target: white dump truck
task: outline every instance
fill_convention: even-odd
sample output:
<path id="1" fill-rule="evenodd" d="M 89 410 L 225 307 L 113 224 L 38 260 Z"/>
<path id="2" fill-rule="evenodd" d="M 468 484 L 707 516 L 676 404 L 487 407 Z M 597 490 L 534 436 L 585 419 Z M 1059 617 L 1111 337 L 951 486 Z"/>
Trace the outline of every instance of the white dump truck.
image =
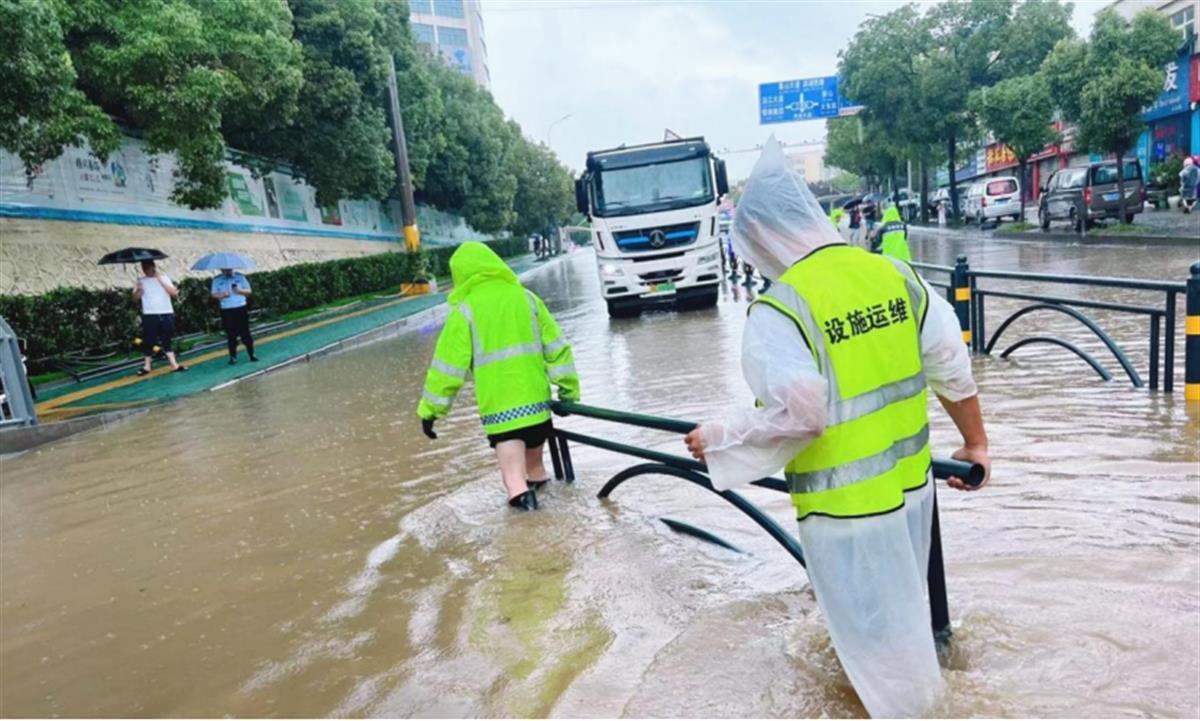
<path id="1" fill-rule="evenodd" d="M 575 182 L 577 209 L 589 218 L 603 296 L 613 317 L 635 316 L 645 307 L 671 305 L 682 310 L 715 306 L 721 277 L 718 204 L 729 189 L 724 162 L 713 156 L 702 136 L 634 146 L 625 146 L 588 153 L 585 173 Z"/>

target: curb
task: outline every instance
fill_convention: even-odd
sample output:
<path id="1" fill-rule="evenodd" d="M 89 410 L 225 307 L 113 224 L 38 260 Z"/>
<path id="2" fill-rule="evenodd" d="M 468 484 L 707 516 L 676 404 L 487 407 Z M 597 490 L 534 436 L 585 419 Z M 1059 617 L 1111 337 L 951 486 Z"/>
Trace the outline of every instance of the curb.
<path id="1" fill-rule="evenodd" d="M 22 427 L 0 430 L 0 456 L 20 453 L 84 432 L 97 429 L 106 429 L 131 418 L 148 412 L 149 408 L 138 408 L 112 411 L 61 421 Z"/>
<path id="2" fill-rule="evenodd" d="M 1037 239 L 1070 243 L 1105 245 L 1135 245 L 1139 246 L 1154 245 L 1179 246 L 1200 246 L 1200 238 L 1192 238 L 1176 236 L 1131 235 L 1106 235 L 1102 233 L 1091 232 L 1084 236 L 1073 233 L 1065 232 L 1007 231 L 1001 228 L 993 232 L 993 237 L 1006 239 L 1023 240 Z"/>

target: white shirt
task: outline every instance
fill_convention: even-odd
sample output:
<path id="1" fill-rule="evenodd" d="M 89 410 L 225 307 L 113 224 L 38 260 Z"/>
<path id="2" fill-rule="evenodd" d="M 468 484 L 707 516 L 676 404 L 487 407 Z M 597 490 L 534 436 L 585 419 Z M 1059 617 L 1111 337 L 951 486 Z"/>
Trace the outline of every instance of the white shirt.
<path id="1" fill-rule="evenodd" d="M 764 401 L 764 408 L 743 409 L 724 421 L 703 424 L 707 464 L 714 487 L 723 490 L 769 476 L 779 471 L 810 442 L 825 431 L 828 387 L 792 319 L 772 309 L 755 306 L 748 316 L 743 335 L 742 372 L 755 397 Z M 971 370 L 970 359 L 953 307 L 921 278 L 928 295 L 928 312 L 920 337 L 922 366 L 930 387 L 938 395 L 954 402 L 976 395 L 977 389 Z"/>
<path id="2" fill-rule="evenodd" d="M 170 278 L 161 272 L 155 277 L 140 277 L 138 282 L 142 290 L 141 300 L 142 314 L 146 315 L 165 314 L 173 314 L 171 298 L 163 286 L 164 283 L 173 289 L 175 288 Z"/>

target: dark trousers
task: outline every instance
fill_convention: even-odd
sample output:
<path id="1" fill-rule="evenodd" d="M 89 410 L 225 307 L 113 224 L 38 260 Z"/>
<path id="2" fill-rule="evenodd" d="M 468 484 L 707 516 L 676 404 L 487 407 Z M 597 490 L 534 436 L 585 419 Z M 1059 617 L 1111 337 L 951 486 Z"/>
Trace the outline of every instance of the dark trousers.
<path id="1" fill-rule="evenodd" d="M 247 305 L 237 308 L 221 309 L 222 324 L 226 334 L 229 353 L 232 358 L 236 358 L 238 338 L 240 337 L 241 341 L 245 347 L 249 356 L 254 357 L 253 341 L 251 336 L 248 309 Z"/>
<path id="2" fill-rule="evenodd" d="M 144 356 L 154 356 L 157 348 L 164 352 L 172 352 L 172 337 L 174 330 L 174 313 L 165 314 L 142 314 L 142 348 Z"/>

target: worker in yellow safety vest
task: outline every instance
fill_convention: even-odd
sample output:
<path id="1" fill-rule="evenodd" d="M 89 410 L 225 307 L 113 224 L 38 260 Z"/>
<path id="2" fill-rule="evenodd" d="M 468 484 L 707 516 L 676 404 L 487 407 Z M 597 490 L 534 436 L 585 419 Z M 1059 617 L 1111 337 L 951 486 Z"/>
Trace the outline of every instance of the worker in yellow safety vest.
<path id="1" fill-rule="evenodd" d="M 831 228 L 815 198 L 772 137 L 748 179 L 734 223 L 736 250 L 776 283 L 751 306 L 744 331 L 742 369 L 758 404 L 696 427 L 685 440 L 693 456 L 706 462 L 714 487 L 723 490 L 786 470 L 810 580 L 840 661 L 869 714 L 875 717 L 920 717 L 934 706 L 943 688 L 925 595 L 934 497 L 926 393 L 931 386 L 963 436 L 963 446 L 953 457 L 990 466 L 983 422 L 968 355 L 952 308 L 903 262 L 847 245 Z M 950 487 L 969 491 L 962 479 L 951 478 Z"/>
<path id="2" fill-rule="evenodd" d="M 830 215 L 830 219 L 835 229 L 839 229 L 841 220 L 844 216 L 845 211 L 842 208 L 838 207 L 833 209 Z"/>
<path id="3" fill-rule="evenodd" d="M 439 337 L 417 410 L 426 436 L 435 440 L 434 422 L 448 414 L 454 399 L 472 373 L 479 412 L 490 445 L 495 450 L 511 507 L 532 510 L 538 507 L 536 491 L 549 480 L 543 462 L 544 445 L 552 432 L 550 403 L 552 382 L 558 389 L 558 400 L 578 401 L 580 392 L 571 349 L 541 298 L 523 287 L 514 272 L 485 244 L 467 241 L 456 250 L 449 261 L 454 288 L 447 299 L 451 310 Z"/>
<path id="4" fill-rule="evenodd" d="M 907 231 L 896 206 L 892 205 L 885 211 L 880 224 L 873 231 L 871 243 L 871 252 L 883 254 L 910 264 L 912 260 L 907 238 Z"/>

